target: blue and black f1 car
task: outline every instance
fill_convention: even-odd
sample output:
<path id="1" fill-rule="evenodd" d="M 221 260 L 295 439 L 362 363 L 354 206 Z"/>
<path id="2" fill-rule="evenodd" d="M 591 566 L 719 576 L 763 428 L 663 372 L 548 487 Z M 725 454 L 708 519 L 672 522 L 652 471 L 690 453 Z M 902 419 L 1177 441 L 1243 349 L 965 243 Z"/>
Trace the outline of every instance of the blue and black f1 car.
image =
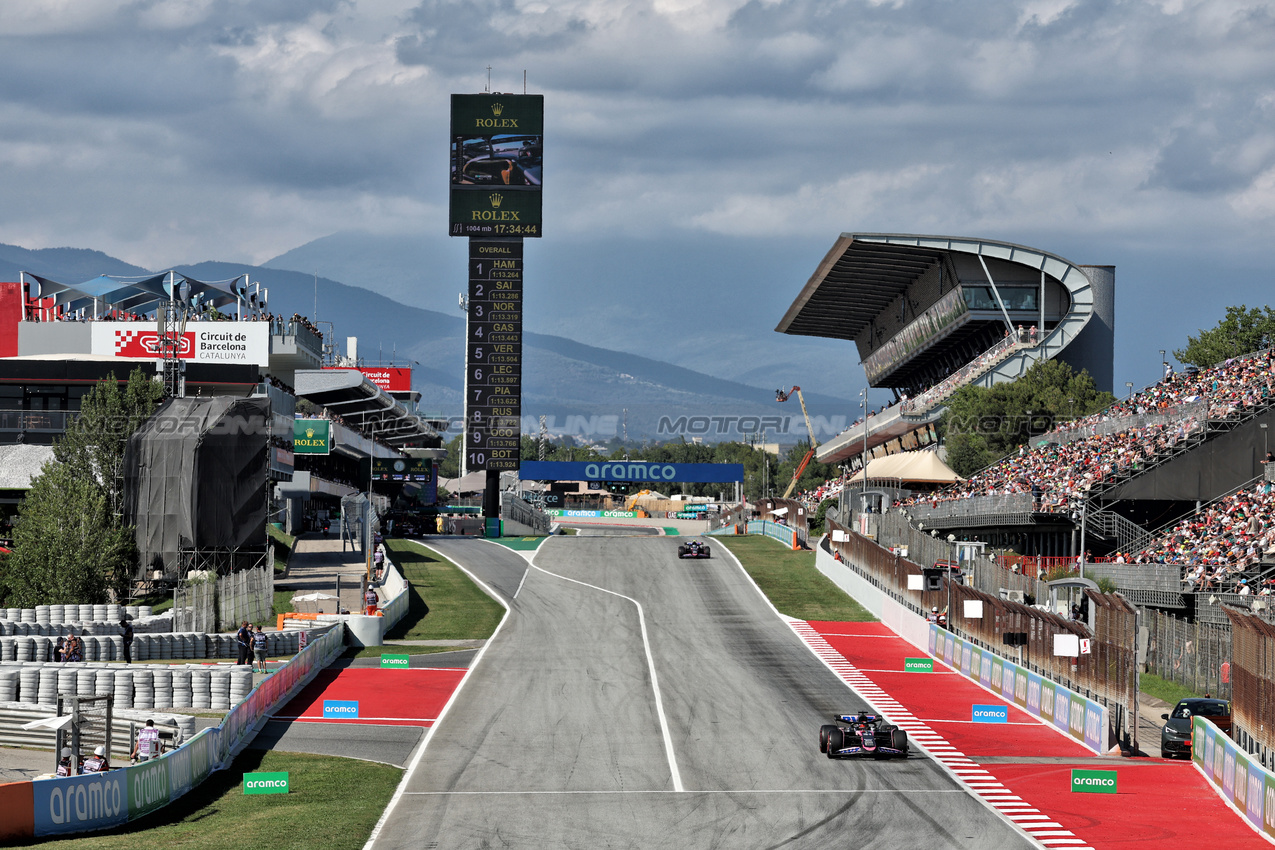
<path id="1" fill-rule="evenodd" d="M 882 716 L 863 711 L 857 713 L 834 715 L 834 724 L 821 726 L 819 737 L 820 749 L 831 759 L 871 756 L 877 758 L 906 758 L 908 754 L 908 741 L 906 731 L 886 722 Z"/>
<path id="2" fill-rule="evenodd" d="M 711 553 L 708 545 L 698 540 L 693 540 L 686 544 L 678 545 L 678 556 L 680 559 L 685 558 L 711 558 Z"/>

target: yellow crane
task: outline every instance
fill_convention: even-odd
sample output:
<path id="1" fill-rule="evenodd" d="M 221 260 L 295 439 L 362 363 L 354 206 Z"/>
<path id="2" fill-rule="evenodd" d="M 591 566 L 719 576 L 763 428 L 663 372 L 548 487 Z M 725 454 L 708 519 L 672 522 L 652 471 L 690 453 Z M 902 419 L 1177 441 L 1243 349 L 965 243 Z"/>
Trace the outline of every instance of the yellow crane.
<path id="1" fill-rule="evenodd" d="M 776 389 L 776 400 L 781 403 L 787 401 L 793 393 L 797 395 L 801 408 L 810 439 L 810 448 L 798 466 L 790 483 L 784 493 L 783 498 L 788 499 L 795 489 L 802 474 L 810 461 L 813 457 L 818 444 L 814 434 L 810 418 L 799 386 L 794 385 L 791 390 L 786 392 L 781 389 Z"/>

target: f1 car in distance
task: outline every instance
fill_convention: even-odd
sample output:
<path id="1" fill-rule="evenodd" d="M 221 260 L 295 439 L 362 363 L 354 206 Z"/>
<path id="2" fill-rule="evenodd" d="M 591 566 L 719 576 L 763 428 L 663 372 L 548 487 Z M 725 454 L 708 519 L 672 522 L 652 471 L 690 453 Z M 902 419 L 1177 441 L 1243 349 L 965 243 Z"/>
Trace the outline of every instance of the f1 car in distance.
<path id="1" fill-rule="evenodd" d="M 690 558 L 702 558 L 706 559 L 711 558 L 711 551 L 709 545 L 697 540 L 693 540 L 688 543 L 679 545 L 678 548 L 678 555 L 679 559 Z"/>
<path id="2" fill-rule="evenodd" d="M 861 757 L 889 758 L 893 757 L 907 758 L 909 745 L 906 731 L 886 722 L 882 716 L 863 711 L 855 713 L 834 715 L 835 724 L 823 725 L 820 730 L 820 750 L 831 759 Z"/>

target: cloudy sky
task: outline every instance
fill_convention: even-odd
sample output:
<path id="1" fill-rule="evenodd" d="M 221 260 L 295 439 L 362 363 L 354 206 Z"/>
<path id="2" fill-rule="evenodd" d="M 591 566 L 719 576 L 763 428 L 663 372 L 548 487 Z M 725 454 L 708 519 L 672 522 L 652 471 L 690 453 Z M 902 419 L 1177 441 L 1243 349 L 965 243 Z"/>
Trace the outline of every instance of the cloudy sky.
<path id="1" fill-rule="evenodd" d="M 463 245 L 445 240 L 448 95 L 485 90 L 509 90 L 546 95 L 545 231 L 541 315 L 550 332 L 568 333 L 590 309 L 611 319 L 590 342 L 635 350 L 654 332 L 631 318 L 643 309 L 633 290 L 680 294 L 705 324 L 721 304 L 729 331 L 712 345 L 783 346 L 767 335 L 838 233 L 890 231 L 978 236 L 1025 243 L 1076 261 L 1117 265 L 1117 382 L 1153 380 L 1158 354 L 1222 315 L 1226 304 L 1272 301 L 1269 249 L 1275 212 L 1275 4 L 1253 0 L 1036 0 L 1029 2 L 766 0 L 25 0 L 0 6 L 0 242 L 32 248 L 67 246 L 99 249 L 149 269 L 210 259 L 259 263 L 336 232 L 427 246 L 437 282 L 414 295 L 420 305 L 452 310 L 463 279 Z M 584 279 L 612 257 L 630 258 L 615 290 Z M 774 349 L 796 360 L 842 348 Z M 852 395 L 863 375 L 846 370 L 844 392 Z M 687 347 L 681 360 L 712 357 Z"/>

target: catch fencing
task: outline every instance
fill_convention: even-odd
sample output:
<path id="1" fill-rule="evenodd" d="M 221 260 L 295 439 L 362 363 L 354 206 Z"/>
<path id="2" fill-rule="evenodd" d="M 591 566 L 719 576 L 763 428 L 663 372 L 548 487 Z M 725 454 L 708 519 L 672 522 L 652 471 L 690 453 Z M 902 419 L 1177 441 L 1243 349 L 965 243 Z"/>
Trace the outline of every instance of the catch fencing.
<path id="1" fill-rule="evenodd" d="M 948 556 L 949 546 L 934 539 L 931 547 L 922 534 L 910 537 L 908 559 L 857 533 L 841 528 L 829 517 L 830 546 L 838 556 L 895 599 L 920 614 L 935 608 L 948 611 L 949 630 L 990 651 L 1004 651 L 1006 633 L 1025 633 L 1027 642 L 1022 651 L 1021 665 L 1107 707 L 1110 737 L 1137 748 L 1138 668 L 1136 654 L 1138 610 L 1118 595 L 1084 592 L 1093 613 L 1094 633 L 1081 623 L 1003 598 L 995 594 L 943 579 L 939 590 L 925 590 L 921 567 Z M 1091 639 L 1092 653 L 1076 658 L 1053 655 L 1055 634 L 1067 634 Z M 977 619 L 964 617 L 966 600 L 982 602 L 983 616 Z M 1003 580 L 1014 574 L 992 565 L 1004 575 L 996 577 Z M 922 559 L 913 548 L 922 550 Z M 892 515 L 882 514 L 880 521 Z"/>
<path id="2" fill-rule="evenodd" d="M 1143 624 L 1146 629 L 1146 671 L 1198 693 L 1226 699 L 1232 697 L 1229 671 L 1232 646 L 1232 628 L 1230 623 L 1191 622 L 1154 609 L 1143 609 Z"/>
<path id="3" fill-rule="evenodd" d="M 272 565 L 267 565 L 216 577 L 209 575 L 185 581 L 174 590 L 174 631 L 210 633 L 231 630 L 244 621 L 261 624 L 269 619 L 273 606 L 274 578 Z"/>
<path id="4" fill-rule="evenodd" d="M 1233 736 L 1241 747 L 1258 756 L 1264 766 L 1275 769 L 1275 687 L 1275 625 L 1242 611 L 1225 608 L 1232 625 L 1232 662 L 1225 670 L 1231 685 Z"/>

